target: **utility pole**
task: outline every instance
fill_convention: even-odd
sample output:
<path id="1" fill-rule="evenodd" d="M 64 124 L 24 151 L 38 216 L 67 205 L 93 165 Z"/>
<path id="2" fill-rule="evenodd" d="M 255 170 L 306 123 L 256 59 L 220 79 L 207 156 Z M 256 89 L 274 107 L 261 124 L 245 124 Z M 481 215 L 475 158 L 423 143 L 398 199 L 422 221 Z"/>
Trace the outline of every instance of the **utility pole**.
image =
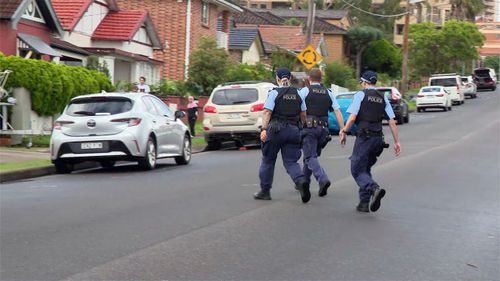
<path id="1" fill-rule="evenodd" d="M 409 28 L 410 6 L 410 0 L 407 0 L 406 12 L 405 19 L 404 31 L 403 40 L 403 51 L 402 72 L 402 77 L 401 90 L 404 94 L 408 89 L 408 38 Z"/>
<path id="2" fill-rule="evenodd" d="M 305 47 L 310 44 L 311 44 L 312 40 L 312 37 L 314 26 L 315 11 L 316 5 L 314 2 L 314 0 L 309 0 L 308 3 L 308 15 L 306 27 L 306 38 Z"/>

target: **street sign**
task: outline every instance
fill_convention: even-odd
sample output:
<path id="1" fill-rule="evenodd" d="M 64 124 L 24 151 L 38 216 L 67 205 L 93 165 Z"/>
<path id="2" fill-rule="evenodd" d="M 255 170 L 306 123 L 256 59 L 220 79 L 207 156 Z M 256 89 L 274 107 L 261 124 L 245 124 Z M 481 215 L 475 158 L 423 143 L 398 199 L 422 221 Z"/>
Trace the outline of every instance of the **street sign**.
<path id="1" fill-rule="evenodd" d="M 322 59 L 321 55 L 317 52 L 315 50 L 312 45 L 308 45 L 307 47 L 300 52 L 297 56 L 297 58 L 308 70 L 315 66 L 316 64 L 322 60 Z"/>

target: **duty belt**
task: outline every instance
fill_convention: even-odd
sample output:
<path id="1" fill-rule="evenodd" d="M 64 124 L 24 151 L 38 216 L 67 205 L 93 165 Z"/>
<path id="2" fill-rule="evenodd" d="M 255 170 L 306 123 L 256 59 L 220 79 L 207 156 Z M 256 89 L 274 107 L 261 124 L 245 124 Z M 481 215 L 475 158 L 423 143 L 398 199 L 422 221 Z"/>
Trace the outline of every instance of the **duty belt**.
<path id="1" fill-rule="evenodd" d="M 383 135 L 383 131 L 374 131 L 367 129 L 361 129 L 357 131 L 356 136 L 359 137 L 363 138 L 376 137 L 382 137 Z"/>
<path id="2" fill-rule="evenodd" d="M 321 120 L 315 117 L 307 116 L 306 118 L 306 122 L 305 127 L 309 128 L 324 127 L 328 127 L 328 122 L 324 120 Z"/>

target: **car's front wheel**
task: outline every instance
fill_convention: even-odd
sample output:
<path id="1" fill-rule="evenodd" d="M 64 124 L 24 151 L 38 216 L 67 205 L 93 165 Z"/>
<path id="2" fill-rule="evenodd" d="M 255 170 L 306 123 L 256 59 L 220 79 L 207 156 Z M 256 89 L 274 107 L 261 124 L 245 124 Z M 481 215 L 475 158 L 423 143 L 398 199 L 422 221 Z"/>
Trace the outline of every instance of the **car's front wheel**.
<path id="1" fill-rule="evenodd" d="M 67 174 L 71 173 L 74 169 L 74 165 L 70 163 L 68 163 L 62 160 L 57 160 L 53 162 L 57 173 L 60 174 Z"/>
<path id="2" fill-rule="evenodd" d="M 147 143 L 145 156 L 140 159 L 139 158 L 138 164 L 140 168 L 147 170 L 151 170 L 155 168 L 157 159 L 156 150 L 156 146 L 154 141 L 150 136 Z"/>
<path id="3" fill-rule="evenodd" d="M 175 162 L 179 165 L 185 165 L 189 163 L 191 158 L 192 153 L 191 146 L 191 142 L 189 138 L 190 137 L 185 136 L 184 139 L 182 153 L 182 155 L 180 156 L 175 157 Z"/>

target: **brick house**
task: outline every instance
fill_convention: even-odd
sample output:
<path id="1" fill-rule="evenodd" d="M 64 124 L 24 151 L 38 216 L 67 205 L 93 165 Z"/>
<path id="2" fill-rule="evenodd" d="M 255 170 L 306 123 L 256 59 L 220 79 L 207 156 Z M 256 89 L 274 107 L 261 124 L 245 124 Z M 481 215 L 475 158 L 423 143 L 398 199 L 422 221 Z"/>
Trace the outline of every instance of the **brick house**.
<path id="1" fill-rule="evenodd" d="M 62 54 L 50 46 L 51 40 L 55 35 L 62 36 L 63 30 L 61 25 L 54 11 L 51 1 L 45 0 L 0 0 L 0 51 L 6 55 L 15 55 L 27 58 L 50 60 L 57 60 Z"/>
<path id="2" fill-rule="evenodd" d="M 153 23 L 147 11 L 143 9 L 133 10 L 120 9 L 115 0 L 51 0 L 64 30 L 62 41 L 75 45 L 97 56 L 100 62 L 107 65 L 113 83 L 120 81 L 137 81 L 139 76 L 144 76 L 149 83 L 156 83 L 160 78 L 160 66 L 163 62 L 154 59 L 153 52 L 161 49 L 161 44 Z"/>
<path id="3" fill-rule="evenodd" d="M 239 63 L 255 64 L 261 61 L 266 56 L 264 44 L 262 38 L 258 29 L 246 28 L 239 29 L 237 28 L 231 28 L 229 35 L 229 55 L 232 62 Z"/>
<path id="4" fill-rule="evenodd" d="M 147 9 L 157 29 L 162 42 L 163 50 L 154 52 L 155 58 L 164 62 L 162 66 L 162 78 L 179 80 L 187 78 L 189 62 L 189 56 L 192 50 L 197 47 L 200 39 L 205 36 L 217 39 L 218 46 L 227 49 L 228 45 L 229 21 L 231 14 L 235 12 L 242 12 L 241 8 L 229 1 L 221 0 L 117 0 L 117 3 L 124 9 Z M 218 31 L 217 25 L 221 26 Z"/>

